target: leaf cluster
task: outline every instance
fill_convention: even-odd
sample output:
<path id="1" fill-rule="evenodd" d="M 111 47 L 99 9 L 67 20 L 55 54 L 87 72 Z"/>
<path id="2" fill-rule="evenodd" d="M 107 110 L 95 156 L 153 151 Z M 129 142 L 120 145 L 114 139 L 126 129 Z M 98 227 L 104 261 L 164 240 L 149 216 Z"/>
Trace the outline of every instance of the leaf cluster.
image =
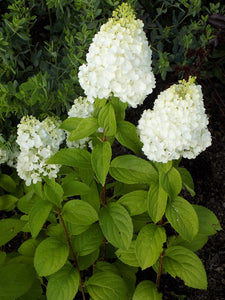
<path id="1" fill-rule="evenodd" d="M 92 138 L 93 149 L 64 148 L 60 150 L 49 159 L 48 164 L 62 164 L 61 170 L 57 180 L 45 178 L 43 182 L 24 188 L 19 181 L 1 173 L 0 182 L 2 193 L 0 200 L 0 209 L 7 212 L 18 211 L 15 216 L 0 220 L 0 245 L 3 249 L 0 253 L 0 296 L 10 299 L 28 299 L 32 293 L 32 299 L 74 300 L 80 293 L 84 300 L 88 293 L 93 300 L 163 299 L 159 289 L 161 273 L 166 273 L 182 279 L 187 286 L 199 289 L 207 289 L 206 273 L 202 263 L 195 252 L 204 246 L 210 236 L 221 230 L 220 224 L 213 212 L 199 205 L 193 205 L 183 198 L 181 192 L 182 188 L 187 189 L 191 195 L 195 195 L 192 177 L 186 169 L 179 166 L 179 161 L 171 161 L 166 164 L 150 162 L 141 157 L 142 145 L 137 135 L 135 126 L 124 120 L 126 105 L 113 97 L 107 100 L 96 100 L 94 113 L 92 118 L 68 118 L 60 126 L 69 132 L 69 140 L 74 141 L 87 136 Z M 136 283 L 137 269 L 144 270 L 152 267 L 157 277 L 156 283 L 149 280 Z M 24 237 L 18 251 L 10 255 L 3 247 L 19 233 Z M 113 144 L 115 140 L 134 153 L 113 157 Z M 46 295 L 41 290 L 45 283 Z"/>

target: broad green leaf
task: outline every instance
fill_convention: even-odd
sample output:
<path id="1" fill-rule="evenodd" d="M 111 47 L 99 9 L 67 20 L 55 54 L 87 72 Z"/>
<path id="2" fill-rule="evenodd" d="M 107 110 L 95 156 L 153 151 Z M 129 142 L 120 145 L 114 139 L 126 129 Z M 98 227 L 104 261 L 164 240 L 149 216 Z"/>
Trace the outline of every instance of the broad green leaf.
<path id="1" fill-rule="evenodd" d="M 116 118 L 117 122 L 123 120 L 124 120 L 125 116 L 125 111 L 127 107 L 127 103 L 123 103 L 118 97 L 111 96 L 112 101 L 111 102 L 112 106 L 113 105 L 116 116 Z"/>
<path id="2" fill-rule="evenodd" d="M 194 183 L 191 175 L 187 169 L 183 168 L 177 168 L 177 169 L 179 172 L 181 176 L 183 184 L 189 192 L 190 193 L 192 197 L 195 196 L 194 185 Z"/>
<path id="3" fill-rule="evenodd" d="M 48 235 L 50 237 L 54 237 L 62 241 L 62 242 L 66 242 L 66 238 L 65 233 L 63 228 L 62 223 L 57 223 L 56 225 L 54 224 L 49 224 L 46 230 L 45 231 L 46 235 Z"/>
<path id="4" fill-rule="evenodd" d="M 92 224 L 87 230 L 80 234 L 73 237 L 72 244 L 74 249 L 77 256 L 84 256 L 89 254 L 93 252 L 99 248 L 103 241 L 104 236 L 103 235 L 99 226 L 97 222 L 96 224 Z"/>
<path id="5" fill-rule="evenodd" d="M 51 157 L 47 162 L 49 164 L 57 164 L 69 166 L 77 168 L 91 169 L 91 155 L 87 150 L 76 148 L 66 148 L 60 150 Z"/>
<path id="6" fill-rule="evenodd" d="M 18 200 L 17 204 L 17 208 L 22 212 L 28 214 L 31 209 L 36 202 L 41 199 L 36 195 L 35 195 L 33 191 L 30 191 L 27 193 L 22 197 Z"/>
<path id="7" fill-rule="evenodd" d="M 3 265 L 7 257 L 6 252 L 0 251 L 0 267 Z"/>
<path id="8" fill-rule="evenodd" d="M 82 233 L 88 229 L 90 225 L 82 225 L 74 224 L 67 222 L 67 228 L 70 234 L 73 235 L 78 235 Z"/>
<path id="9" fill-rule="evenodd" d="M 129 184 L 142 184 L 144 183 L 149 184 L 158 180 L 158 174 L 154 167 L 151 164 L 151 163 L 135 156 L 131 155 L 122 155 L 124 156 L 119 156 L 117 157 L 111 162 L 110 173 L 112 177 L 121 182 Z"/>
<path id="10" fill-rule="evenodd" d="M 133 234 L 133 226 L 131 218 L 129 214 L 125 208 L 121 205 L 117 203 L 110 203 L 105 207 L 100 210 L 99 220 L 100 226 L 104 235 L 109 242 L 114 246 L 123 249 L 128 249 L 131 243 L 132 238 Z"/>
<path id="11" fill-rule="evenodd" d="M 150 187 L 146 184 L 127 184 L 120 182 L 117 181 L 113 183 L 114 185 L 114 196 L 119 196 L 124 195 L 130 192 L 138 190 L 146 190 Z"/>
<path id="12" fill-rule="evenodd" d="M 156 223 L 160 221 L 164 214 L 166 209 L 168 195 L 167 194 L 161 186 L 158 186 L 160 185 L 156 183 L 152 183 L 149 190 L 147 204 L 148 212 L 152 220 Z"/>
<path id="13" fill-rule="evenodd" d="M 4 174 L 0 174 L 0 187 L 1 187 L 6 191 L 11 193 L 15 190 L 16 186 L 16 184 L 14 180 L 8 175 Z"/>
<path id="14" fill-rule="evenodd" d="M 198 233 L 191 242 L 188 241 L 183 239 L 181 236 L 174 236 L 170 237 L 170 238 L 167 244 L 169 246 L 167 247 L 176 246 L 181 246 L 187 248 L 192 251 L 195 252 L 202 248 L 207 242 L 208 241 L 208 237 L 206 235 L 200 234 Z"/>
<path id="15" fill-rule="evenodd" d="M 160 178 L 160 184 L 164 190 L 168 193 L 171 199 L 173 199 L 180 193 L 182 186 L 182 181 L 180 173 L 173 167 L 166 173 L 162 172 Z"/>
<path id="16" fill-rule="evenodd" d="M 120 198 L 117 202 L 118 203 L 123 205 L 128 211 L 131 216 L 136 215 L 138 215 L 144 213 L 147 209 L 147 198 L 148 192 L 143 190 L 138 190 L 126 194 Z"/>
<path id="17" fill-rule="evenodd" d="M 111 262 L 101 261 L 97 261 L 96 265 L 95 263 L 94 273 L 101 272 L 111 272 L 116 274 L 119 275 L 120 273 L 118 269 L 115 264 L 109 263 Z"/>
<path id="18" fill-rule="evenodd" d="M 59 184 L 52 180 L 47 183 L 45 183 L 44 188 L 44 193 L 47 200 L 59 207 L 61 207 L 61 203 L 63 200 L 63 190 L 61 186 Z"/>
<path id="19" fill-rule="evenodd" d="M 69 254 L 69 249 L 67 244 L 62 242 L 57 239 L 50 237 L 41 242 L 38 246 L 35 253 L 34 260 L 34 266 L 39 276 L 47 276 L 52 274 L 56 272 L 62 268 L 66 262 Z"/>
<path id="20" fill-rule="evenodd" d="M 128 299 L 128 293 L 126 285 L 123 279 L 118 275 L 114 273 L 110 272 L 98 272 L 92 276 L 86 283 L 87 289 L 91 297 L 95 300 L 124 300 Z"/>
<path id="21" fill-rule="evenodd" d="M 137 267 L 139 267 L 139 263 L 136 256 L 136 241 L 132 241 L 130 247 L 126 250 L 122 249 L 118 249 L 115 253 L 120 260 L 124 263 L 130 266 Z"/>
<path id="22" fill-rule="evenodd" d="M 108 174 L 112 152 L 110 143 L 107 141 L 104 142 L 99 144 L 98 144 L 93 148 L 91 157 L 91 161 L 93 169 L 100 183 L 104 186 L 107 174 Z"/>
<path id="23" fill-rule="evenodd" d="M 77 257 L 77 260 L 80 271 L 85 270 L 87 269 L 95 263 L 99 258 L 99 249 L 98 249 L 93 252 L 87 255 L 83 256 L 81 256 Z"/>
<path id="24" fill-rule="evenodd" d="M 47 201 L 43 200 L 36 202 L 29 213 L 29 224 L 31 232 L 33 238 L 37 237 L 37 236 L 41 230 L 49 215 L 53 205 Z"/>
<path id="25" fill-rule="evenodd" d="M 18 200 L 19 199 L 11 195 L 7 194 L 0 196 L 0 210 L 9 211 L 14 209 L 16 205 L 16 203 Z"/>
<path id="26" fill-rule="evenodd" d="M 48 300 L 73 300 L 78 290 L 79 284 L 79 275 L 77 270 L 72 266 L 68 264 L 61 269 L 57 272 L 51 275 L 50 276 L 48 282 L 46 295 Z"/>
<path id="27" fill-rule="evenodd" d="M 21 231 L 22 231 L 26 223 L 26 222 L 17 219 L 7 218 L 9 219 L 4 219 L 0 220 L 0 246 L 4 245 L 12 239 Z"/>
<path id="28" fill-rule="evenodd" d="M 88 193 L 84 195 L 81 195 L 81 200 L 88 202 L 97 212 L 99 211 L 100 203 L 100 197 L 98 189 L 96 184 L 95 181 L 93 181 L 90 187 L 90 189 Z"/>
<path id="29" fill-rule="evenodd" d="M 62 188 L 64 192 L 64 196 L 67 197 L 71 197 L 71 196 L 87 194 L 90 190 L 89 186 L 86 184 L 82 182 L 71 180 L 72 181 L 68 181 L 62 184 Z"/>
<path id="30" fill-rule="evenodd" d="M 90 118 L 81 119 L 79 123 L 75 129 L 71 131 L 68 137 L 68 140 L 72 142 L 89 136 L 95 132 L 98 129 L 99 125 L 97 119 L 92 117 L 88 117 Z"/>
<path id="31" fill-rule="evenodd" d="M 143 226 L 144 227 L 146 224 L 151 223 L 152 223 L 152 221 L 148 213 L 146 212 L 140 215 L 132 216 L 132 219 L 134 230 L 133 229 L 134 233 L 135 233 L 139 232 Z"/>
<path id="32" fill-rule="evenodd" d="M 31 287 L 34 281 L 35 277 L 35 272 L 33 266 L 24 262 L 14 262 L 6 264 L 0 268 L 0 297 L 7 297 L 4 299 L 11 299 L 11 297 L 14 299 L 19 297 L 26 293 Z"/>
<path id="33" fill-rule="evenodd" d="M 152 266 L 157 260 L 159 258 L 160 254 L 163 250 L 163 245 L 166 241 L 166 235 L 165 230 L 164 228 L 154 224 L 148 224 L 141 229 L 137 237 L 136 244 L 136 254 L 138 262 L 142 269 L 142 270 Z"/>
<path id="34" fill-rule="evenodd" d="M 136 128 L 132 123 L 125 121 L 120 121 L 117 125 L 117 129 L 116 138 L 119 142 L 121 144 L 131 150 L 138 155 L 141 155 L 142 151 L 142 147 L 143 145 L 140 141 L 139 137 L 138 137 Z"/>
<path id="35" fill-rule="evenodd" d="M 219 231 L 222 230 L 222 229 L 218 220 L 214 213 L 210 210 L 202 206 L 198 205 L 192 205 L 192 206 L 197 214 L 198 215 L 199 223 L 199 233 L 202 234 L 207 235 L 207 236 L 216 234 L 218 230 Z"/>
<path id="36" fill-rule="evenodd" d="M 61 123 L 60 128 L 65 130 L 69 132 L 70 132 L 75 129 L 76 129 L 76 128 L 82 119 L 83 118 L 71 117 L 69 118 L 68 118 Z"/>
<path id="37" fill-rule="evenodd" d="M 43 295 L 43 291 L 42 287 L 41 282 L 39 279 L 35 279 L 31 287 L 25 294 L 18 298 L 15 299 L 18 300 L 44 300 L 47 298 Z M 0 299 L 2 300 L 1 297 Z M 9 300 L 8 298 L 7 300 Z"/>
<path id="38" fill-rule="evenodd" d="M 107 136 L 114 136 L 116 133 L 116 119 L 114 109 L 111 103 L 107 103 L 106 105 L 102 107 L 99 113 L 98 118 L 98 122 L 100 126 L 100 127 L 104 128 L 106 137 Z"/>
<path id="39" fill-rule="evenodd" d="M 166 217 L 173 228 L 180 234 L 182 238 L 188 241 L 192 241 L 197 234 L 199 229 L 199 224 L 198 217 L 194 209 L 190 203 L 186 200 L 181 197 L 176 197 L 173 201 L 169 202 L 166 209 Z"/>
<path id="40" fill-rule="evenodd" d="M 144 280 L 138 284 L 134 293 L 132 300 L 161 300 L 162 298 L 162 294 L 158 292 L 156 284 L 148 280 Z"/>
<path id="41" fill-rule="evenodd" d="M 65 204 L 63 208 L 62 215 L 65 220 L 73 224 L 82 225 L 89 225 L 97 221 L 98 220 L 98 216 L 96 210 L 88 203 L 82 200 L 71 200 Z"/>
<path id="42" fill-rule="evenodd" d="M 167 249 L 163 257 L 163 266 L 166 272 L 168 272 L 171 276 L 176 277 L 180 277 L 184 282 L 188 286 L 193 288 L 202 289 L 207 289 L 207 279 L 205 270 L 203 265 L 201 261 L 196 254 L 195 255 L 192 251 L 181 246 L 175 246 Z"/>
<path id="43" fill-rule="evenodd" d="M 18 251 L 21 255 L 33 257 L 36 249 L 39 243 L 37 240 L 30 238 L 32 239 L 29 239 L 23 242 L 19 248 Z"/>

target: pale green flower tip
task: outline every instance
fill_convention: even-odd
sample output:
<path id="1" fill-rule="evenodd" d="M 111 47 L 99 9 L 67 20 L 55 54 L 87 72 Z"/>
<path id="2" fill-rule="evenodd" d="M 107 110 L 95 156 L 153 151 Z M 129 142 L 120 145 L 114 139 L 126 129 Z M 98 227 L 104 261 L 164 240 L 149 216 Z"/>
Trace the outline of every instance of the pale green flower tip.
<path id="1" fill-rule="evenodd" d="M 110 23 L 113 23 L 114 25 L 119 23 L 122 27 L 126 27 L 132 24 L 135 24 L 136 22 L 136 18 L 134 9 L 127 3 L 122 3 L 114 12 L 113 10 L 112 18 L 109 19 Z"/>

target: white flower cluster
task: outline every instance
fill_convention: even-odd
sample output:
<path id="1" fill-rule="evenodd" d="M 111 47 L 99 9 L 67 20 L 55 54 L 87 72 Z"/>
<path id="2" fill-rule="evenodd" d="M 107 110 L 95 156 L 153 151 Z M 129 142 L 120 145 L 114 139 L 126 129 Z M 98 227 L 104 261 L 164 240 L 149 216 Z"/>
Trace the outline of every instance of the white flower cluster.
<path id="1" fill-rule="evenodd" d="M 20 153 L 18 157 L 17 164 L 17 170 L 18 174 L 21 178 L 25 180 L 26 185 L 30 185 L 33 181 L 34 184 L 42 180 L 42 176 L 47 176 L 50 178 L 56 178 L 60 166 L 51 164 L 46 166 L 46 160 L 51 157 L 54 153 L 58 151 L 60 145 L 65 138 L 64 130 L 59 129 L 60 121 L 53 117 L 48 117 L 41 122 L 32 116 L 28 116 L 23 118 L 18 126 L 17 135 L 17 139 L 16 141 L 20 147 Z"/>
<path id="2" fill-rule="evenodd" d="M 15 167 L 16 166 L 16 162 L 19 152 L 18 146 L 15 141 L 16 137 L 14 135 L 10 135 L 10 136 L 7 142 L 4 139 L 0 134 L 0 164 L 1 164 L 5 163 L 11 167 Z"/>
<path id="3" fill-rule="evenodd" d="M 147 95 L 150 94 L 155 86 L 155 80 L 151 65 L 151 60 L 152 52 L 150 48 L 145 34 L 143 30 L 143 22 L 140 20 L 136 20 L 132 10 L 127 3 L 123 3 L 119 8 L 119 10 L 114 12 L 113 17 L 106 24 L 102 25 L 99 32 L 95 35 L 86 58 L 87 63 L 80 66 L 78 75 L 80 84 L 84 90 L 88 100 L 93 103 L 95 98 L 109 98 L 112 94 L 123 102 L 135 108 L 138 104 L 142 104 Z"/>
<path id="4" fill-rule="evenodd" d="M 161 92 L 155 102 L 153 110 L 148 110 L 144 111 L 138 125 L 138 129 L 143 146 L 142 150 L 149 159 L 154 161 L 166 163 L 171 160 L 178 159 L 182 156 L 182 157 L 190 159 L 194 158 L 208 147 L 211 145 L 211 135 L 207 128 L 208 120 L 204 107 L 202 91 L 201 90 L 201 86 L 194 84 L 193 78 L 189 78 L 189 82 L 182 81 L 178 84 L 173 85 L 165 91 Z"/>
<path id="5" fill-rule="evenodd" d="M 94 110 L 94 105 L 88 101 L 87 102 L 87 98 L 79 97 L 78 98 L 74 100 L 74 103 L 70 110 L 69 109 L 68 116 L 69 118 L 73 117 L 84 118 L 92 117 L 92 114 Z M 70 149 L 72 147 L 79 148 L 85 148 L 88 142 L 90 147 L 91 146 L 91 142 L 89 137 L 87 137 L 76 141 L 71 142 L 67 140 L 67 145 Z"/>

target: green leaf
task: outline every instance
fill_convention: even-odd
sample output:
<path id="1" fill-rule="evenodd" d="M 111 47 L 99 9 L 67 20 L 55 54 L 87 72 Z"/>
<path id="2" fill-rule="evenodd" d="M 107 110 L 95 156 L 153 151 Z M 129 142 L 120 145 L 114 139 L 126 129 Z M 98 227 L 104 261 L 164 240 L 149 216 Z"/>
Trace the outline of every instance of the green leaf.
<path id="1" fill-rule="evenodd" d="M 69 249 L 67 244 L 62 242 L 57 239 L 50 237 L 41 242 L 38 246 L 35 253 L 34 260 L 34 266 L 39 276 L 47 276 L 52 274 L 56 272 L 62 268 L 66 262 L 69 254 Z"/>
<path id="2" fill-rule="evenodd" d="M 17 298 L 21 296 L 27 292 L 31 287 L 34 281 L 35 277 L 35 272 L 33 266 L 24 262 L 11 262 L 7 264 L 6 264 L 0 268 L 0 297 L 6 297 L 5 299 Z"/>
<path id="3" fill-rule="evenodd" d="M 187 169 L 183 168 L 177 168 L 177 169 L 179 172 L 181 176 L 183 184 L 189 192 L 190 193 L 192 197 L 195 196 L 194 185 L 194 183 L 191 175 Z"/>
<path id="4" fill-rule="evenodd" d="M 199 233 L 202 234 L 207 235 L 207 236 L 216 234 L 217 232 L 218 231 L 222 230 L 222 229 L 218 220 L 214 213 L 210 210 L 202 206 L 198 205 L 192 205 L 192 206 L 197 214 L 199 221 Z"/>
<path id="5" fill-rule="evenodd" d="M 26 223 L 26 222 L 16 219 L 8 218 L 10 219 L 4 219 L 0 220 L 0 246 L 4 245 L 12 239 L 21 231 L 22 231 Z"/>
<path id="6" fill-rule="evenodd" d="M 111 103 L 107 103 L 106 105 L 102 107 L 99 113 L 98 118 L 98 122 L 100 126 L 100 127 L 104 128 L 106 137 L 107 136 L 114 136 L 116 133 L 116 119 L 114 109 Z"/>
<path id="7" fill-rule="evenodd" d="M 25 241 L 24 241 L 19 248 L 18 251 L 21 255 L 33 257 L 37 247 L 39 243 L 37 240 L 33 239 L 29 239 Z"/>
<path id="8" fill-rule="evenodd" d="M 177 197 L 172 201 L 168 203 L 166 210 L 166 217 L 174 229 L 180 234 L 182 238 L 188 241 L 191 241 L 197 235 L 199 228 L 199 224 L 198 217 L 194 209 L 190 203 L 186 200 L 181 197 Z"/>
<path id="9" fill-rule="evenodd" d="M 110 272 L 98 272 L 92 276 L 87 282 L 86 285 L 87 285 L 87 289 L 91 297 L 95 300 L 124 300 L 128 299 L 127 293 L 128 295 L 128 293 L 126 285 L 122 278 L 118 275 L 114 273 Z"/>
<path id="10" fill-rule="evenodd" d="M 0 267 L 3 265 L 7 257 L 6 252 L 4 252 L 0 251 Z"/>
<path id="11" fill-rule="evenodd" d="M 36 195 L 35 195 L 33 191 L 30 191 L 27 193 L 22 197 L 18 200 L 17 205 L 18 209 L 22 212 L 28 214 L 31 209 L 36 202 L 41 199 Z"/>
<path id="12" fill-rule="evenodd" d="M 125 116 L 125 112 L 127 107 L 127 103 L 123 103 L 119 98 L 112 96 L 111 97 L 112 100 L 111 103 L 113 105 L 116 116 L 116 118 L 117 122 L 123 120 L 124 120 Z"/>
<path id="13" fill-rule="evenodd" d="M 69 135 L 68 138 L 69 141 L 75 141 L 91 135 L 92 134 L 98 129 L 99 125 L 97 119 L 92 117 L 91 117 L 83 119 L 84 118 L 82 118 L 76 128 L 77 129 L 72 130 Z"/>
<path id="14" fill-rule="evenodd" d="M 73 247 L 77 256 L 84 256 L 89 254 L 93 252 L 99 248 L 102 243 L 104 238 L 98 223 L 94 224 L 92 224 L 87 230 L 80 234 L 73 237 L 72 243 Z"/>
<path id="15" fill-rule="evenodd" d="M 146 224 L 151 223 L 152 223 L 152 221 L 148 213 L 146 212 L 140 215 L 134 216 L 132 216 L 132 220 L 134 228 L 134 233 L 136 233 L 140 231 L 142 227 L 144 227 Z"/>
<path id="16" fill-rule="evenodd" d="M 133 234 L 133 226 L 131 218 L 129 214 L 125 208 L 121 205 L 117 203 L 110 203 L 105 207 L 100 210 L 99 219 L 100 226 L 106 239 L 114 246 L 123 249 L 128 249 L 131 243 L 132 238 Z"/>
<path id="17" fill-rule="evenodd" d="M 82 225 L 74 224 L 67 222 L 67 228 L 70 234 L 73 235 L 78 235 L 82 233 L 88 229 L 90 225 Z"/>
<path id="18" fill-rule="evenodd" d="M 47 298 L 43 295 L 43 290 L 41 285 L 41 281 L 39 279 L 35 279 L 31 287 L 25 294 L 18 298 L 15 299 L 18 300 L 44 300 Z M 7 300 L 9 300 L 8 298 Z"/>
<path id="19" fill-rule="evenodd" d="M 115 253 L 118 258 L 124 263 L 130 266 L 137 267 L 139 267 L 139 263 L 136 256 L 136 241 L 132 241 L 129 248 L 126 250 L 122 249 L 118 249 Z"/>
<path id="20" fill-rule="evenodd" d="M 162 294 L 158 292 L 156 284 L 148 280 L 144 280 L 138 284 L 134 293 L 132 300 L 144 300 L 142 299 L 149 300 L 161 300 L 162 298 Z"/>
<path id="21" fill-rule="evenodd" d="M 16 188 L 16 184 L 14 180 L 8 175 L 4 174 L 0 174 L 0 187 L 2 187 L 5 191 L 10 192 L 12 193 Z"/>
<path id="22" fill-rule="evenodd" d="M 76 148 L 66 148 L 60 150 L 51 157 L 47 162 L 49 164 L 58 164 L 65 165 L 77 168 L 91 169 L 91 155 L 87 150 Z"/>
<path id="23" fill-rule="evenodd" d="M 163 250 L 163 245 L 165 241 L 166 243 L 166 235 L 165 230 L 164 228 L 154 224 L 148 224 L 143 227 L 140 231 L 137 237 L 136 244 L 136 253 L 138 262 L 142 269 L 145 269 L 152 266 L 157 260 L 158 259 L 160 254 Z"/>
<path id="24" fill-rule="evenodd" d="M 180 192 L 182 187 L 182 181 L 180 173 L 173 167 L 166 173 L 164 172 L 161 173 L 160 180 L 160 184 L 164 190 L 168 193 L 171 199 L 175 198 Z"/>
<path id="25" fill-rule="evenodd" d="M 115 264 L 110 263 L 105 261 L 97 261 L 96 265 L 95 263 L 94 273 L 101 272 L 111 272 L 116 274 L 119 275 L 120 273 L 118 269 Z"/>
<path id="26" fill-rule="evenodd" d="M 48 217 L 52 208 L 52 204 L 47 201 L 43 200 L 36 202 L 29 213 L 29 224 L 31 232 L 33 238 L 37 237 Z"/>
<path id="27" fill-rule="evenodd" d="M 124 183 L 131 184 L 137 184 L 141 183 L 142 184 L 144 183 L 149 184 L 158 180 L 158 174 L 154 167 L 151 164 L 151 163 L 132 155 L 122 155 L 124 156 L 119 156 L 114 159 L 111 163 L 110 171 L 110 175 L 117 180 Z"/>
<path id="28" fill-rule="evenodd" d="M 131 216 L 136 215 L 138 215 L 144 213 L 147 209 L 147 198 L 148 192 L 143 190 L 138 190 L 126 194 L 117 201 L 117 203 L 122 204 L 128 211 Z"/>
<path id="29" fill-rule="evenodd" d="M 55 273 L 50 276 L 48 282 L 46 295 L 48 300 L 73 300 L 78 290 L 79 284 L 79 275 L 77 270 L 72 266 L 68 264 L 67 263 L 62 269 Z"/>
<path id="30" fill-rule="evenodd" d="M 67 181 L 62 184 L 62 188 L 64 192 L 64 196 L 67 197 L 71 197 L 71 196 L 87 194 L 90 190 L 89 186 L 84 183 L 78 181 L 70 180 L 72 181 Z"/>
<path id="31" fill-rule="evenodd" d="M 50 182 L 45 183 L 44 188 L 44 193 L 47 200 L 59 207 L 61 207 L 61 203 L 63 200 L 63 190 L 61 186 L 53 180 L 49 181 Z"/>
<path id="32" fill-rule="evenodd" d="M 160 186 L 156 183 L 152 183 L 149 190 L 147 204 L 148 212 L 152 220 L 156 223 L 160 221 L 164 214 L 166 209 L 168 195 L 167 194 L 161 186 Z"/>
<path id="33" fill-rule="evenodd" d="M 194 288 L 201 289 L 207 289 L 207 279 L 205 270 L 203 265 L 200 259 L 190 250 L 180 246 L 176 246 L 166 249 L 163 259 L 163 266 L 166 272 L 175 278 L 176 276 L 181 278 L 187 286 Z"/>
<path id="34" fill-rule="evenodd" d="M 112 154 L 111 146 L 109 142 L 107 141 L 104 142 L 99 144 L 98 144 L 94 147 L 92 152 L 91 159 L 93 169 L 100 183 L 104 186 L 107 175 L 109 170 L 110 162 Z"/>
<path id="35" fill-rule="evenodd" d="M 139 137 L 138 137 L 136 128 L 132 123 L 125 121 L 120 121 L 117 125 L 117 129 L 116 138 L 119 142 L 121 144 L 131 150 L 138 155 L 141 155 L 142 151 L 142 147 L 143 145 L 140 141 Z"/>
<path id="36" fill-rule="evenodd" d="M 97 221 L 98 220 L 98 216 L 96 210 L 88 203 L 82 200 L 71 200 L 64 205 L 62 215 L 65 220 L 73 224 L 82 225 L 89 225 Z"/>
<path id="37" fill-rule="evenodd" d="M 99 249 L 98 249 L 93 252 L 87 255 L 83 256 L 79 256 L 77 259 L 78 264 L 80 271 L 85 270 L 89 268 L 91 266 L 98 260 L 99 256 Z"/>
<path id="38" fill-rule="evenodd" d="M 81 195 L 81 200 L 88 202 L 97 212 L 99 211 L 100 203 L 100 196 L 95 181 L 93 181 L 91 185 L 88 193 L 84 195 Z"/>
<path id="39" fill-rule="evenodd" d="M 68 118 L 61 123 L 60 128 L 65 130 L 69 132 L 70 132 L 75 129 L 76 129 L 76 128 L 81 120 L 83 119 L 81 118 L 73 117 L 69 117 L 71 118 Z"/>
<path id="40" fill-rule="evenodd" d="M 13 196 L 8 194 L 6 194 L 1 196 L 0 197 L 0 210 L 9 211 L 14 209 L 16 205 L 15 205 L 18 200 L 19 199 Z"/>
<path id="41" fill-rule="evenodd" d="M 183 239 L 181 236 L 174 236 L 170 237 L 168 244 L 168 247 L 175 246 L 181 246 L 187 248 L 192 251 L 195 252 L 202 248 L 207 242 L 208 241 L 208 237 L 206 235 L 200 234 L 198 233 L 191 242 L 188 241 Z"/>

